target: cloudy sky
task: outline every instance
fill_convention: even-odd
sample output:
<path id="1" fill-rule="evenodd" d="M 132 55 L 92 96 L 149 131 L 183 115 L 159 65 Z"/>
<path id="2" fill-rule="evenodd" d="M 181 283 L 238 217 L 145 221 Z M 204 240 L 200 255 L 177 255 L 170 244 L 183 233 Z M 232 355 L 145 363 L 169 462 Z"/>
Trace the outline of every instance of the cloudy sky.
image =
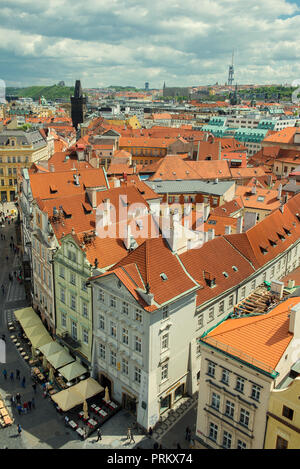
<path id="1" fill-rule="evenodd" d="M 72 85 L 76 79 L 81 79 L 82 87 L 97 87 L 113 85 L 129 85 L 144 87 L 145 81 L 149 81 L 151 88 L 161 88 L 165 80 L 168 86 L 194 86 L 226 82 L 233 48 L 235 56 L 235 78 L 238 83 L 289 83 L 300 78 L 300 0 L 91 0 L 0 0 L 0 79 L 4 79 L 8 87 L 38 84 L 53 84 L 63 79 L 67 85 Z"/>

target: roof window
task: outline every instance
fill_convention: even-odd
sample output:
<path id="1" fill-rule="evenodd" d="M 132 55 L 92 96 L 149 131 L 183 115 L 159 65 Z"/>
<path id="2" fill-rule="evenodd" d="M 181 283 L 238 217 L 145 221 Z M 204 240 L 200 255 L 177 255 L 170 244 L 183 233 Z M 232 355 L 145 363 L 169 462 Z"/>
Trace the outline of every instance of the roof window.
<path id="1" fill-rule="evenodd" d="M 239 269 L 235 266 L 232 266 L 232 268 L 236 273 L 238 270 Z"/>
<path id="2" fill-rule="evenodd" d="M 229 277 L 228 273 L 224 271 L 223 274 L 225 278 L 228 278 Z"/>
<path id="3" fill-rule="evenodd" d="M 262 254 L 264 254 L 264 255 L 268 253 L 268 250 L 264 247 L 260 246 L 260 251 L 261 249 Z"/>
<path id="4" fill-rule="evenodd" d="M 160 276 L 162 279 L 163 280 L 165 281 L 169 279 L 168 278 L 166 274 L 165 273 L 161 273 Z"/>

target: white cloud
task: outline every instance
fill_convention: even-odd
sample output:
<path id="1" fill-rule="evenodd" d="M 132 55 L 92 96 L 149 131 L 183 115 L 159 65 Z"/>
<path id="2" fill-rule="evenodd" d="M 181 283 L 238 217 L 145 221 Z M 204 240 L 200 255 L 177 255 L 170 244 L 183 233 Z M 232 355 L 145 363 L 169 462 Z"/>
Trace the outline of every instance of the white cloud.
<path id="1" fill-rule="evenodd" d="M 117 84 L 143 86 L 144 82 L 151 80 L 150 86 L 161 87 L 164 80 L 170 85 L 194 85 L 215 82 L 224 83 L 227 78 L 228 67 L 233 47 L 235 51 L 236 78 L 240 83 L 259 82 L 289 82 L 300 77 L 300 18 L 299 3 L 286 0 L 251 0 L 251 4 L 243 0 L 188 0 L 183 1 L 165 0 L 110 0 L 79 0 L 1 0 L 2 6 L 0 20 L 0 60 L 9 64 L 6 70 L 1 70 L 5 81 L 22 81 L 26 84 L 50 82 L 84 77 L 83 86 L 93 86 L 100 82 L 104 85 Z"/>

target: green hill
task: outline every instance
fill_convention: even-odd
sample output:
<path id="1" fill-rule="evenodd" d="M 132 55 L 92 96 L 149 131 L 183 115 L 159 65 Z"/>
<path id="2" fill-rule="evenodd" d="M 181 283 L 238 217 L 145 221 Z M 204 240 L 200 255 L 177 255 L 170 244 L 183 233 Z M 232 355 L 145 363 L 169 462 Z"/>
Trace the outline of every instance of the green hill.
<path id="1" fill-rule="evenodd" d="M 37 101 L 42 95 L 47 100 L 53 101 L 58 98 L 64 98 L 69 102 L 70 97 L 74 92 L 74 87 L 69 87 L 63 86 L 54 85 L 50 86 L 34 86 L 22 88 L 6 87 L 6 95 L 12 95 L 20 97 L 29 97 Z"/>

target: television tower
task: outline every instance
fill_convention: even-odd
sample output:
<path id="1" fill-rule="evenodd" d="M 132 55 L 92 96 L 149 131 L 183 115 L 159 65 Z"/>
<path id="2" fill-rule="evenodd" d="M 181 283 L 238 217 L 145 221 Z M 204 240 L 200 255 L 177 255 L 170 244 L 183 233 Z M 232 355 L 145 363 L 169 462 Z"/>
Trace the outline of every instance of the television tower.
<path id="1" fill-rule="evenodd" d="M 229 64 L 228 81 L 228 85 L 232 86 L 233 85 L 234 77 L 234 69 L 233 62 L 234 54 L 234 50 L 232 53 L 232 62 L 230 66 Z"/>

